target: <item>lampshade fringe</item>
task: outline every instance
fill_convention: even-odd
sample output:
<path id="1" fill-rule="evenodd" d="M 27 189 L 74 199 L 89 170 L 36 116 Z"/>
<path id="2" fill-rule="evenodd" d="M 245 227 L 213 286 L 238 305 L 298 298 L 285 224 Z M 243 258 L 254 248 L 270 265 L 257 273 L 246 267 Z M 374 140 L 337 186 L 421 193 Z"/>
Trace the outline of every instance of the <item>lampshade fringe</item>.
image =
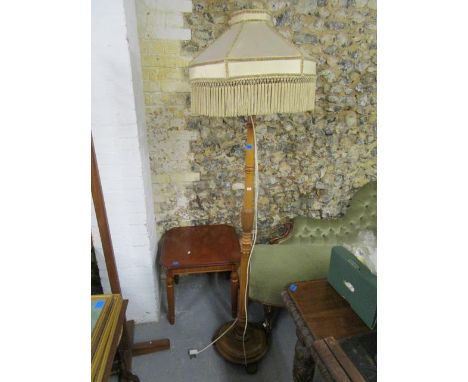
<path id="1" fill-rule="evenodd" d="M 316 80 L 315 76 L 289 77 L 275 78 L 245 79 L 226 81 L 192 81 L 192 113 L 196 115 L 205 115 L 215 117 L 223 117 L 270 114 L 275 113 L 292 113 L 314 110 Z"/>

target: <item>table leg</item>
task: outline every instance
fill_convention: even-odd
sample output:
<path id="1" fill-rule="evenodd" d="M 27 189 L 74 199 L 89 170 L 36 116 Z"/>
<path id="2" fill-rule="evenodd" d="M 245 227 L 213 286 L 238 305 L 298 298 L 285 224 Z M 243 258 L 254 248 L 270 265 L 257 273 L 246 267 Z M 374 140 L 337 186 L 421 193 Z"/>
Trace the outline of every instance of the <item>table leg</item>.
<path id="1" fill-rule="evenodd" d="M 315 364 L 310 350 L 302 343 L 301 339 L 298 338 L 296 343 L 294 360 L 293 369 L 293 378 L 294 382 L 312 382 L 314 378 Z"/>
<path id="2" fill-rule="evenodd" d="M 167 301 L 168 306 L 168 310 L 167 314 L 168 320 L 172 326 L 175 322 L 175 305 L 174 284 L 174 278 L 171 272 L 168 272 L 166 276 Z"/>
<path id="3" fill-rule="evenodd" d="M 234 318 L 237 317 L 238 299 L 239 284 L 239 280 L 237 272 L 233 270 L 230 275 L 231 289 L 231 299 L 232 315 Z"/>

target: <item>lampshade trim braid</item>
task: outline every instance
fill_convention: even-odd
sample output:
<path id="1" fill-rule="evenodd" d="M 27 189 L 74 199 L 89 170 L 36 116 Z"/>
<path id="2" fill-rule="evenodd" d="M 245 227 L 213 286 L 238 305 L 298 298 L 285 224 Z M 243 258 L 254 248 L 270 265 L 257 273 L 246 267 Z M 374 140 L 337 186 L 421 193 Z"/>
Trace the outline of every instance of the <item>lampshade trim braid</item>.
<path id="1" fill-rule="evenodd" d="M 220 59 L 208 61 L 202 63 L 198 63 L 189 65 L 189 68 L 214 64 L 226 62 L 228 63 L 235 62 L 255 62 L 260 61 L 283 60 L 298 60 L 305 61 L 303 60 L 315 62 L 312 58 L 299 56 L 266 56 L 259 58 L 242 58 L 230 57 L 227 59 Z"/>

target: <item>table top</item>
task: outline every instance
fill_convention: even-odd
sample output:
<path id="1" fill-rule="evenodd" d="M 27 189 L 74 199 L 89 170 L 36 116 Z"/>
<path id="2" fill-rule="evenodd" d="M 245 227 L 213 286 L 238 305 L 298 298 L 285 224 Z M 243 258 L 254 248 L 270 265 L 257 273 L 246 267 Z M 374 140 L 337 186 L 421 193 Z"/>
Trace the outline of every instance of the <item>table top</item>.
<path id="1" fill-rule="evenodd" d="M 162 240 L 160 264 L 168 269 L 204 266 L 211 266 L 240 263 L 240 245 L 234 227 L 223 224 L 221 225 L 209 225 L 172 228 L 165 233 Z"/>
<path id="2" fill-rule="evenodd" d="M 325 279 L 292 283 L 282 295 L 288 309 L 291 313 L 297 325 L 300 323 L 306 326 L 314 340 L 330 337 L 339 339 L 363 333 L 372 332 L 352 309 L 347 301 L 338 294 Z"/>

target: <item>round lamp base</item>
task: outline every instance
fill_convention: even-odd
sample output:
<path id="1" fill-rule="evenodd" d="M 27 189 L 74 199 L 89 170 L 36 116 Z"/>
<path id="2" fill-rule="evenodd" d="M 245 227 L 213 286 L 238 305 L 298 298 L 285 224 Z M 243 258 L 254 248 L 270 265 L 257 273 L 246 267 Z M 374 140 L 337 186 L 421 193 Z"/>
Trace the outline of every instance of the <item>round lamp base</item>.
<path id="1" fill-rule="evenodd" d="M 225 359 L 233 363 L 245 365 L 248 372 L 256 372 L 256 364 L 265 354 L 267 350 L 267 337 L 264 329 L 259 325 L 251 323 L 248 323 L 244 342 L 243 339 L 243 335 L 244 327 L 237 325 L 235 326 L 215 343 L 215 347 L 219 354 Z M 216 338 L 228 328 L 232 323 L 232 321 L 224 324 L 216 331 L 214 338 Z"/>

